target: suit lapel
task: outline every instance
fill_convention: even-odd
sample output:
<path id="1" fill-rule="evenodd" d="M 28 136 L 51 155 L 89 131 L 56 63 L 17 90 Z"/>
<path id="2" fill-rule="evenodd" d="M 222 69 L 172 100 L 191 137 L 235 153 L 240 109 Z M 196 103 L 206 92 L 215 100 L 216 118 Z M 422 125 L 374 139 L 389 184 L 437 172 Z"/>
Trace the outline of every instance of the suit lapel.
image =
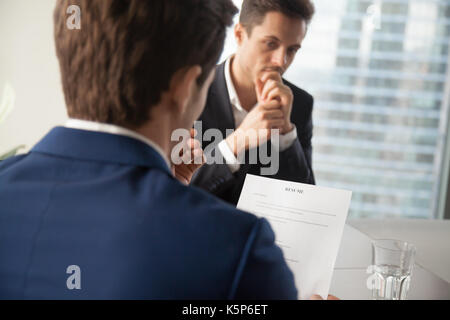
<path id="1" fill-rule="evenodd" d="M 226 84 L 224 71 L 225 63 L 223 63 L 217 67 L 216 72 L 215 79 L 211 87 L 209 94 L 208 102 L 204 112 L 208 113 L 206 118 L 210 119 L 214 119 L 214 124 L 208 125 L 208 128 L 218 128 L 222 133 L 223 137 L 226 137 L 226 129 L 235 129 L 235 123 L 231 103 L 229 98 L 227 86 Z"/>

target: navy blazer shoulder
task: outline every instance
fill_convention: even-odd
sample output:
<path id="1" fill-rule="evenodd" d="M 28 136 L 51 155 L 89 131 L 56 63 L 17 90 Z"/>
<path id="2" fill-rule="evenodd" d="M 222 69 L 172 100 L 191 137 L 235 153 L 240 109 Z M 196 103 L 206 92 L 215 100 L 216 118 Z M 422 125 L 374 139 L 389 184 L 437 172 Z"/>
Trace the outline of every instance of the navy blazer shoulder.
<path id="1" fill-rule="evenodd" d="M 296 299 L 297 294 L 292 273 L 285 262 L 282 252 L 275 244 L 273 231 L 266 220 L 238 210 L 197 188 L 184 186 L 175 179 L 163 159 L 154 149 L 139 141 L 122 136 L 64 128 L 55 128 L 26 155 L 12 158 L 0 163 L 0 299 Z M 80 289 L 69 289 L 67 268 L 73 265 L 79 266 L 81 273 Z"/>

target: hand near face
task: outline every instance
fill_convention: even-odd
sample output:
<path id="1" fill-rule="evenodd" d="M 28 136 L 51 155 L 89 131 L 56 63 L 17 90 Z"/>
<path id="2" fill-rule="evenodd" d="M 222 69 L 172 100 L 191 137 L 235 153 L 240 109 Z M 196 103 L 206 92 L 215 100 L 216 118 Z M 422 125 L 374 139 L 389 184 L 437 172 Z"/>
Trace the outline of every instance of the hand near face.
<path id="1" fill-rule="evenodd" d="M 279 103 L 276 101 L 271 101 L 267 103 L 258 105 L 251 110 L 245 118 L 242 123 L 234 133 L 227 137 L 226 141 L 230 148 L 236 156 L 245 150 L 251 149 L 261 145 L 270 139 L 271 129 L 280 129 L 284 127 L 285 121 L 283 117 L 283 113 L 280 109 Z"/>
<path id="2" fill-rule="evenodd" d="M 293 130 L 293 126 L 290 120 L 291 116 L 293 101 L 293 95 L 291 89 L 283 83 L 280 73 L 274 71 L 272 72 L 266 72 L 262 74 L 259 79 L 256 80 L 255 87 L 259 106 L 260 105 L 264 105 L 277 100 L 279 107 L 283 114 L 284 125 L 280 129 L 280 134 L 285 134 Z"/>
<path id="3" fill-rule="evenodd" d="M 189 184 L 195 172 L 206 162 L 200 142 L 194 138 L 196 135 L 196 130 L 191 128 L 191 137 L 188 141 L 187 152 L 184 154 L 182 149 L 179 156 L 183 160 L 181 164 L 172 166 L 172 171 L 175 177 L 181 182 L 187 185 Z"/>
<path id="4" fill-rule="evenodd" d="M 261 145 L 270 139 L 270 130 L 275 129 L 279 129 L 282 135 L 292 131 L 293 126 L 290 120 L 292 110 L 293 96 L 291 89 L 283 83 L 280 73 L 276 72 L 267 72 L 262 75 L 260 79 L 256 80 L 255 87 L 258 104 L 250 111 L 236 131 L 226 139 L 230 148 L 236 156 L 243 151 L 254 148 Z M 250 139 L 256 135 L 258 139 Z M 265 130 L 265 132 L 261 133 L 261 130 Z"/>

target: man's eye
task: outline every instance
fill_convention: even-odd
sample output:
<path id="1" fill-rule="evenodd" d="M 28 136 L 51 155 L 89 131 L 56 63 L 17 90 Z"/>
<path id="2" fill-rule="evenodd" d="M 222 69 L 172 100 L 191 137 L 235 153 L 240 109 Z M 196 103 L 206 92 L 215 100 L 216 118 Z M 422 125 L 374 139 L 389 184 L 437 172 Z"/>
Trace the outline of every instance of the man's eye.
<path id="1" fill-rule="evenodd" d="M 295 48 L 290 48 L 288 51 L 289 54 L 291 55 L 295 55 L 299 49 Z"/>
<path id="2" fill-rule="evenodd" d="M 269 49 L 273 49 L 277 48 L 277 44 L 274 42 L 267 42 L 267 46 Z"/>

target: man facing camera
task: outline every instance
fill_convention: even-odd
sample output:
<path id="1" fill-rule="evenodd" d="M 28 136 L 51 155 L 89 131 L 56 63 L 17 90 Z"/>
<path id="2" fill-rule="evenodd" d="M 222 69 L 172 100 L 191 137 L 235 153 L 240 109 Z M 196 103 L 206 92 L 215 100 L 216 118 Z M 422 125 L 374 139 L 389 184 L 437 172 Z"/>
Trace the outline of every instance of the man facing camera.
<path id="1" fill-rule="evenodd" d="M 174 146 L 170 136 L 175 129 L 190 129 L 203 110 L 208 90 L 214 77 L 216 63 L 222 51 L 226 30 L 237 10 L 229 0 L 77 0 L 58 1 L 54 13 L 55 40 L 69 120 L 65 127 L 55 127 L 27 154 L 0 162 L 0 299 L 297 299 L 297 292 L 292 274 L 274 240 L 274 233 L 266 220 L 233 208 L 205 192 L 182 184 L 172 174 L 169 156 Z M 81 11 L 81 30 L 71 30 L 66 27 L 67 9 L 71 5 L 78 5 Z"/>
<path id="2" fill-rule="evenodd" d="M 219 129 L 226 140 L 206 142 L 203 147 L 212 151 L 206 154 L 207 158 L 217 157 L 217 153 L 223 156 L 223 163 L 207 163 L 194 174 L 191 183 L 204 189 L 232 204 L 237 204 L 247 173 L 261 175 L 263 165 L 259 159 L 251 164 L 248 153 L 263 145 L 271 144 L 270 149 L 279 154 L 277 170 L 268 176 L 273 178 L 311 184 L 315 183 L 312 167 L 312 117 L 313 97 L 281 77 L 291 64 L 305 37 L 308 25 L 314 13 L 314 8 L 309 0 L 243 0 L 239 23 L 235 27 L 234 33 L 238 46 L 237 53 L 217 67 L 215 77 L 209 93 L 205 109 L 200 118 L 203 130 Z M 269 136 L 253 134 L 257 131 L 278 129 L 279 140 L 271 141 Z M 251 140 L 255 136 L 259 137 L 252 145 Z M 234 129 L 234 133 L 226 134 L 228 129 Z"/>

